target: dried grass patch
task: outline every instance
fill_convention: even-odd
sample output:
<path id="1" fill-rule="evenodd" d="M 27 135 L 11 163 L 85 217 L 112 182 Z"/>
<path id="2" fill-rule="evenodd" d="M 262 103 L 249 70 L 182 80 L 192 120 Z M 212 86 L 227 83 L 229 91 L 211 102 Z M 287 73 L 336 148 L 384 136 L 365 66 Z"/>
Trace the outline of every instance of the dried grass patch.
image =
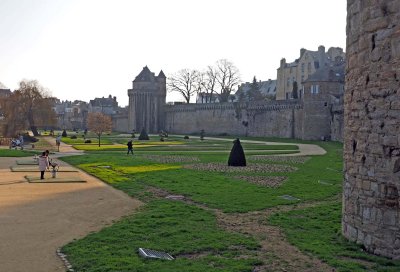
<path id="1" fill-rule="evenodd" d="M 235 176 L 234 178 L 242 180 L 255 184 L 269 187 L 273 187 L 275 188 L 281 186 L 283 182 L 288 178 L 284 176 Z"/>
<path id="2" fill-rule="evenodd" d="M 197 157 L 184 156 L 172 155 L 167 156 L 159 155 L 144 155 L 143 158 L 156 162 L 163 163 L 178 163 L 193 162 L 197 162 L 201 160 Z"/>
<path id="3" fill-rule="evenodd" d="M 183 168 L 203 171 L 220 172 L 260 172 L 264 173 L 277 172 L 292 172 L 297 170 L 298 168 L 286 165 L 270 164 L 258 164 L 256 163 L 250 164 L 244 167 L 237 167 L 229 166 L 225 164 L 221 163 L 204 163 L 202 164 L 194 164 L 184 165 Z"/>
<path id="4" fill-rule="evenodd" d="M 304 163 L 310 159 L 310 157 L 304 156 L 281 156 L 261 155 L 251 155 L 253 156 L 249 156 L 249 160 L 260 161 L 282 162 L 289 163 Z"/>

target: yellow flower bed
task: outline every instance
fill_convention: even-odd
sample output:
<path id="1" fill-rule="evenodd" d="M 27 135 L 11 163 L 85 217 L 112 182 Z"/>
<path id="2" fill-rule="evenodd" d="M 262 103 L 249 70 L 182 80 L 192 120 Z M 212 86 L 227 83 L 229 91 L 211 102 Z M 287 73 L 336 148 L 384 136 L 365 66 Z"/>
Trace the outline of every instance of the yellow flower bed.
<path id="1" fill-rule="evenodd" d="M 137 166 L 119 167 L 115 167 L 115 171 L 116 170 L 122 173 L 126 174 L 141 173 L 145 172 L 162 171 L 166 170 L 177 169 L 181 168 L 181 166 L 165 165 L 160 164 L 157 164 L 153 165 L 143 165 Z"/>

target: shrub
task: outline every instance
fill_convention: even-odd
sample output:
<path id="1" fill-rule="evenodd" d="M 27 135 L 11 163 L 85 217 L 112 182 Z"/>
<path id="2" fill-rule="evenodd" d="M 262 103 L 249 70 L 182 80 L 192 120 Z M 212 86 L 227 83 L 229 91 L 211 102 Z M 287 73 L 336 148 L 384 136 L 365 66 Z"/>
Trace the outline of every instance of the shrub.
<path id="1" fill-rule="evenodd" d="M 185 135 L 184 138 L 185 139 L 189 139 L 189 136 Z"/>
<path id="2" fill-rule="evenodd" d="M 26 143 L 30 143 L 37 142 L 38 140 L 38 139 L 32 136 L 31 136 L 27 133 L 23 135 L 24 142 Z"/>
<path id="3" fill-rule="evenodd" d="M 149 137 L 145 129 L 143 128 L 138 139 L 139 140 L 149 140 Z"/>
<path id="4" fill-rule="evenodd" d="M 67 133 L 65 129 L 64 129 L 62 133 L 62 137 L 67 137 Z"/>
<path id="5" fill-rule="evenodd" d="M 164 138 L 162 136 L 160 139 L 161 142 L 164 142 Z"/>
<path id="6" fill-rule="evenodd" d="M 69 138 L 73 139 L 77 139 L 77 136 L 75 135 L 73 135 Z"/>
<path id="7" fill-rule="evenodd" d="M 244 152 L 239 139 L 238 137 L 235 141 L 234 139 L 234 144 L 230 153 L 230 155 L 228 161 L 228 166 L 246 166 L 246 160 Z"/>
<path id="8" fill-rule="evenodd" d="M 204 140 L 205 132 L 203 128 L 200 133 L 200 140 Z"/>
<path id="9" fill-rule="evenodd" d="M 85 140 L 85 143 L 89 143 L 93 142 L 89 139 Z"/>
<path id="10" fill-rule="evenodd" d="M 229 134 L 225 132 L 223 133 L 219 133 L 218 136 L 229 136 Z"/>

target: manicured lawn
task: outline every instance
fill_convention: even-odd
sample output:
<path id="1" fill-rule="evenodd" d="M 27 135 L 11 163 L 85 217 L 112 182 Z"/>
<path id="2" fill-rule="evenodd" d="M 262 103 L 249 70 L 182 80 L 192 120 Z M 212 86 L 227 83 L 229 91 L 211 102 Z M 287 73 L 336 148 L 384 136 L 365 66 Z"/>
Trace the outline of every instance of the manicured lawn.
<path id="1" fill-rule="evenodd" d="M 349 242 L 342 237 L 340 232 L 341 228 L 341 203 L 337 201 L 326 205 L 322 205 L 312 208 L 275 214 L 268 219 L 270 223 L 280 226 L 284 231 L 289 241 L 300 249 L 309 252 L 334 267 L 339 271 L 347 272 L 368 271 L 400 271 L 400 261 L 393 261 L 365 253 L 359 245 Z"/>
<path id="2" fill-rule="evenodd" d="M 34 154 L 39 154 L 39 152 L 37 151 L 28 151 L 24 150 L 4 149 L 0 149 L 0 157 L 28 157 L 36 155 Z"/>
<path id="3" fill-rule="evenodd" d="M 98 139 L 97 137 L 93 138 L 84 138 L 79 135 L 75 135 L 78 137 L 76 139 L 72 139 L 69 137 L 63 137 L 62 136 L 61 141 L 67 144 L 75 145 L 76 144 L 82 144 L 89 145 L 93 144 L 94 145 L 98 145 Z M 112 144 L 112 142 L 110 139 L 105 137 L 101 137 L 100 142 L 102 144 Z M 85 143 L 85 140 L 89 140 L 92 142 L 90 143 Z"/>
<path id="4" fill-rule="evenodd" d="M 198 202 L 206 204 L 210 207 L 220 209 L 226 212 L 245 212 L 258 210 L 284 204 L 292 204 L 299 201 L 287 200 L 282 198 L 283 195 L 290 195 L 300 199 L 300 201 L 320 200 L 336 195 L 341 191 L 341 183 L 342 175 L 340 171 L 342 166 L 338 151 L 342 147 L 339 143 L 325 143 L 324 148 L 328 149 L 328 154 L 323 156 L 315 156 L 304 164 L 292 164 L 300 170 L 290 173 L 257 173 L 247 172 L 246 175 L 277 176 L 287 176 L 288 180 L 279 188 L 271 188 L 253 184 L 233 178 L 241 174 L 219 172 L 208 172 L 182 168 L 159 171 L 150 170 L 146 171 L 131 172 L 123 171 L 123 167 L 155 164 L 139 156 L 128 159 L 123 154 L 106 154 L 96 153 L 96 157 L 84 156 L 70 158 L 66 160 L 110 183 L 115 183 L 114 178 L 123 177 L 126 182 L 113 185 L 136 197 L 143 192 L 136 190 L 131 190 L 130 186 L 136 188 L 138 184 L 154 186 L 178 194 L 183 194 Z M 226 162 L 229 154 L 216 154 L 196 154 L 201 163 L 220 162 Z M 104 169 L 94 168 L 86 163 L 100 163 L 107 162 L 112 168 L 105 170 L 113 173 L 103 177 Z M 319 181 L 326 181 L 332 185 L 323 184 Z"/>
<path id="5" fill-rule="evenodd" d="M 63 158 L 68 162 L 79 167 L 132 196 L 140 199 L 146 203 L 141 211 L 101 231 L 68 245 L 64 249 L 77 271 L 251 271 L 259 261 L 254 256 L 258 246 L 257 238 L 225 231 L 216 225 L 216 217 L 209 209 L 217 209 L 227 213 L 244 213 L 289 204 L 295 209 L 298 203 L 313 202 L 317 207 L 276 214 L 269 218 L 270 223 L 280 226 L 287 235 L 289 241 L 302 250 L 314 255 L 341 271 L 400 271 L 400 264 L 362 252 L 360 247 L 344 240 L 340 234 L 340 195 L 342 191 L 342 145 L 334 142 L 318 142 L 328 153 L 321 156 L 313 156 L 304 163 L 275 162 L 271 161 L 257 162 L 264 164 L 285 164 L 298 168 L 295 172 L 282 173 L 246 172 L 237 173 L 186 169 L 185 164 L 207 164 L 227 163 L 228 154 L 221 151 L 229 152 L 232 142 L 194 140 L 189 143 L 185 141 L 183 145 L 142 145 L 148 148 L 135 148 L 135 156 L 128 156 L 123 152 L 111 152 L 95 149 L 87 155 Z M 281 187 L 273 188 L 255 184 L 236 178 L 243 175 L 250 176 L 287 176 Z M 177 257 L 174 261 L 143 260 L 137 256 L 137 247 L 146 247 L 157 250 L 166 251 Z M 179 202 L 163 200 L 155 193 L 155 189 L 183 195 L 207 209 Z M 171 159 L 163 163 L 155 161 L 147 154 Z M 221 153 L 214 153 L 206 147 L 219 145 Z M 282 195 L 291 195 L 299 200 L 285 200 Z M 251 145 L 245 147 L 246 155 L 252 154 Z M 180 156 L 181 162 L 172 160 L 176 154 Z M 286 152 L 298 152 L 290 146 Z M 268 150 L 261 153 L 253 151 L 254 154 L 268 154 Z M 192 158 L 183 163 L 182 157 Z M 264 145 L 266 149 L 278 146 L 268 146 Z M 170 138 L 172 142 L 180 140 Z"/>
<path id="6" fill-rule="evenodd" d="M 254 265 L 260 262 L 252 256 L 252 252 L 259 246 L 253 238 L 238 234 L 224 232 L 217 225 L 215 218 L 212 213 L 199 208 L 178 202 L 160 200 L 150 202 L 140 212 L 96 233 L 90 235 L 83 239 L 65 246 L 63 250 L 68 256 L 74 267 L 75 271 L 135 271 L 151 272 L 202 271 L 251 272 Z M 174 261 L 146 260 L 139 257 L 137 252 L 139 247 L 168 252 L 178 258 Z M 241 253 L 247 253 L 246 257 L 241 257 Z M 190 258 L 190 254 L 196 258 Z M 239 246 L 241 251 L 236 250 Z"/>

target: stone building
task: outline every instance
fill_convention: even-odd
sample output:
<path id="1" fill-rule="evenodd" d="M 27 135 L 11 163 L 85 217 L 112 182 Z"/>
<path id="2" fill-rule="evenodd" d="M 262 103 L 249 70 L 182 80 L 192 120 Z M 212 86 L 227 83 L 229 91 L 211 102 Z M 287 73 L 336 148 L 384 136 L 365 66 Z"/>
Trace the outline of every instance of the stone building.
<path id="1" fill-rule="evenodd" d="M 54 109 L 56 113 L 57 119 L 57 129 L 66 129 L 70 130 L 77 129 L 82 129 L 82 130 L 86 128 L 88 111 L 88 103 L 79 100 L 71 101 L 63 101 L 57 100 L 55 103 Z"/>
<path id="2" fill-rule="evenodd" d="M 342 229 L 343 234 L 351 240 L 361 244 L 370 252 L 400 260 L 400 107 L 400 1 L 396 0 L 377 1 L 347 0 L 347 58 L 346 89 L 344 98 L 345 118 L 344 155 L 344 183 Z"/>
<path id="3" fill-rule="evenodd" d="M 280 66 L 277 70 L 277 81 L 276 100 L 287 100 L 293 98 L 292 92 L 293 90 L 294 82 L 296 82 L 298 90 L 302 89 L 302 84 L 310 75 L 314 74 L 317 70 L 326 66 L 331 66 L 333 63 L 344 60 L 345 54 L 342 48 L 336 47 L 330 47 L 326 53 L 324 46 L 319 46 L 317 51 L 312 51 L 302 48 L 300 51 L 300 57 L 291 63 L 286 63 L 285 57 L 281 61 Z"/>
<path id="4" fill-rule="evenodd" d="M 96 98 L 90 101 L 88 107 L 89 105 L 89 112 L 99 112 L 108 115 L 113 115 L 118 113 L 118 109 L 119 109 L 117 100 L 115 96 L 113 98 L 110 93 L 110 95 L 106 98 L 104 97 L 100 98 Z"/>
<path id="5" fill-rule="evenodd" d="M 165 116 L 164 109 L 166 102 L 166 78 L 162 70 L 157 77 L 151 72 L 146 65 L 136 78 L 132 81 L 132 89 L 128 89 L 129 103 L 128 127 L 129 131 L 135 130 L 140 132 L 143 128 L 149 133 L 157 133 L 165 128 Z"/>
<path id="6" fill-rule="evenodd" d="M 266 81 L 258 81 L 258 91 L 259 89 L 261 95 L 264 99 L 265 100 L 275 100 L 276 96 L 277 82 L 277 80 L 273 80 L 269 79 Z M 248 93 L 251 89 L 252 87 L 252 83 L 250 82 L 246 82 L 239 85 L 238 91 L 235 94 L 236 99 L 235 101 L 243 100 L 245 101 L 249 101 L 248 97 Z M 243 99 L 240 98 L 243 97 Z"/>
<path id="7" fill-rule="evenodd" d="M 304 103 L 304 117 L 309 122 L 306 122 L 307 126 L 303 127 L 304 131 L 304 135 L 308 134 L 313 135 L 323 135 L 324 138 L 339 141 L 343 139 L 343 111 L 338 111 L 338 108 L 343 105 L 344 85 L 344 61 L 340 61 L 331 66 L 326 66 L 319 69 L 306 80 L 303 83 L 303 87 L 296 95 Z"/>

